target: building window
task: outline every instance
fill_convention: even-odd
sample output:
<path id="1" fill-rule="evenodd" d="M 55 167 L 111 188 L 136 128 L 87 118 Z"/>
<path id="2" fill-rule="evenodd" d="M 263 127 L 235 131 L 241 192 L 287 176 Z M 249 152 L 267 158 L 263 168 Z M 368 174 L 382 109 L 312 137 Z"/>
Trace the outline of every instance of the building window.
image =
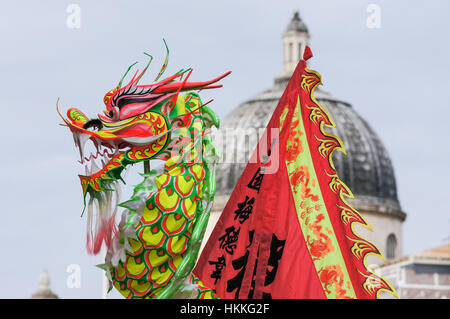
<path id="1" fill-rule="evenodd" d="M 288 56 L 288 61 L 291 62 L 293 61 L 293 43 L 289 43 Z"/>
<path id="2" fill-rule="evenodd" d="M 396 257 L 397 243 L 397 242 L 396 238 L 394 234 L 390 234 L 387 239 L 386 250 L 386 256 L 388 259 L 392 259 Z"/>
<path id="3" fill-rule="evenodd" d="M 303 52 L 302 43 L 299 43 L 298 46 L 298 60 L 301 60 L 303 58 L 302 54 Z"/>

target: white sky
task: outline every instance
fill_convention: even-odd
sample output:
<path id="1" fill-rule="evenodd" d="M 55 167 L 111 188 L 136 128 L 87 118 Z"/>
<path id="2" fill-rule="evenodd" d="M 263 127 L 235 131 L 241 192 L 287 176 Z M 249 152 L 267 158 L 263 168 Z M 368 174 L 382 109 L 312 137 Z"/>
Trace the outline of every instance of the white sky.
<path id="1" fill-rule="evenodd" d="M 105 93 L 116 85 L 126 68 L 136 60 L 146 64 L 143 50 L 155 56 L 151 80 L 166 56 L 161 38 L 166 39 L 171 52 L 167 75 L 182 68 L 193 67 L 192 80 L 205 80 L 229 70 L 234 72 L 222 82 L 223 89 L 210 91 L 204 99 L 215 98 L 212 106 L 222 118 L 243 101 L 272 86 L 273 78 L 281 72 L 281 36 L 294 11 L 299 10 L 312 35 L 311 45 L 314 55 L 310 66 L 323 74 L 323 89 L 348 102 L 370 123 L 384 143 L 393 161 L 401 206 L 408 216 L 404 226 L 404 253 L 408 254 L 441 245 L 450 234 L 450 215 L 448 206 L 450 173 L 447 122 L 449 115 L 450 70 L 449 21 L 450 1 L 316 0 L 312 1 L 204 1 L 71 1 L 10 1 L 3 3 L 0 13 L 1 50 L 0 54 L 2 123 L 0 130 L 2 140 L 0 197 L 2 204 L 0 235 L 2 246 L 0 269 L 0 298 L 27 298 L 37 290 L 40 271 L 47 269 L 51 275 L 53 291 L 63 298 L 100 298 L 102 274 L 94 265 L 102 262 L 101 257 L 89 257 L 85 250 L 85 219 L 81 219 L 82 199 L 78 178 L 77 151 L 68 130 L 57 125 L 62 122 L 55 111 L 56 98 L 61 97 L 61 108 L 78 107 L 91 116 L 103 110 L 102 100 Z M 367 7 L 372 2 L 381 7 L 381 29 L 371 29 L 366 26 Z M 68 29 L 66 8 L 72 2 L 81 7 L 81 28 Z M 68 277 L 67 267 L 72 264 L 79 265 L 81 270 L 81 288 L 67 288 L 66 281 Z"/>

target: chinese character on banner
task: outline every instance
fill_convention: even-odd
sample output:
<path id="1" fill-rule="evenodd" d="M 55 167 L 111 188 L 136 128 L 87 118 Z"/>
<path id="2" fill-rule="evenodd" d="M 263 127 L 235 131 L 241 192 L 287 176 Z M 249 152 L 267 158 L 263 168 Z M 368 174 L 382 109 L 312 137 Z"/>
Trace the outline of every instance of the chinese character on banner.
<path id="1" fill-rule="evenodd" d="M 217 261 L 209 261 L 209 265 L 210 264 L 215 266 L 215 268 L 211 274 L 211 278 L 215 279 L 215 283 L 217 283 L 218 280 L 221 279 L 222 270 L 226 265 L 226 261 L 224 255 L 221 255 L 218 259 Z"/>
<path id="2" fill-rule="evenodd" d="M 265 167 L 258 167 L 258 168 L 248 184 L 248 188 L 256 190 L 259 194 L 259 190 L 261 186 L 264 176 Z M 272 146 L 276 143 L 276 139 L 275 138 L 271 140 L 271 145 L 268 151 L 267 155 L 264 155 L 261 164 L 267 164 L 270 160 Z"/>
<path id="3" fill-rule="evenodd" d="M 245 200 L 243 202 L 239 203 L 238 204 L 238 209 L 234 211 L 235 215 L 235 216 L 234 220 L 238 219 L 241 224 L 247 220 L 252 212 L 255 199 L 254 197 L 250 198 L 248 197 L 250 196 L 246 196 Z"/>
<path id="4" fill-rule="evenodd" d="M 225 250 L 227 253 L 233 255 L 235 249 L 237 245 L 236 243 L 239 237 L 240 228 L 236 230 L 234 226 L 232 226 L 225 229 L 225 234 L 221 237 L 219 238 L 220 244 L 220 248 Z"/>
<path id="5" fill-rule="evenodd" d="M 255 190 L 259 192 L 259 190 L 261 186 L 264 175 L 261 170 L 261 167 L 259 167 L 256 171 L 256 172 L 250 181 L 250 182 L 248 185 L 248 187 Z"/>
<path id="6" fill-rule="evenodd" d="M 282 256 L 285 242 L 285 240 L 279 240 L 275 234 L 272 234 L 272 238 L 270 246 L 270 255 L 268 261 L 264 283 L 264 287 L 269 286 L 274 281 L 278 268 L 278 263 Z M 232 292 L 236 290 L 234 297 L 236 299 L 238 298 L 241 286 L 247 265 L 250 251 L 247 249 L 246 253 L 242 256 L 233 260 L 232 265 L 234 270 L 239 270 L 235 277 L 231 278 L 227 283 L 227 292 Z M 255 286 L 255 274 L 258 266 L 259 248 L 253 269 L 251 288 L 247 297 L 249 299 L 253 299 L 253 297 Z M 262 294 L 262 299 L 271 299 L 272 297 L 270 293 L 264 292 Z M 247 248 L 251 247 L 254 230 L 249 233 L 250 244 Z"/>

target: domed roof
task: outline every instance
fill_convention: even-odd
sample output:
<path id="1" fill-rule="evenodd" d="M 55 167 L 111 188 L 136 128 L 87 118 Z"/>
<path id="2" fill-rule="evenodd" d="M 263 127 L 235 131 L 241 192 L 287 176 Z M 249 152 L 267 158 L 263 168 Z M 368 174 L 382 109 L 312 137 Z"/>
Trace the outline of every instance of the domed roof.
<path id="1" fill-rule="evenodd" d="M 293 17 L 288 25 L 286 29 L 286 32 L 292 31 L 297 32 L 308 32 L 308 30 L 304 22 L 300 19 L 299 12 L 295 12 L 294 16 Z"/>
<path id="2" fill-rule="evenodd" d="M 398 200 L 394 172 L 390 158 L 380 139 L 370 126 L 354 109 L 349 103 L 338 100 L 326 92 L 316 89 L 315 94 L 316 98 L 322 106 L 326 108 L 336 125 L 330 132 L 340 137 L 346 150 L 347 155 L 339 151 L 333 152 L 333 159 L 339 176 L 351 190 L 356 197 L 351 203 L 356 209 L 395 215 L 403 220 L 406 215 L 402 211 Z M 243 103 L 231 112 L 222 123 L 221 129 L 224 133 L 227 128 L 239 128 L 244 130 L 248 128 L 259 128 L 264 129 L 267 125 L 288 82 L 289 78 L 277 78 L 274 87 L 259 94 L 248 101 Z M 251 142 L 242 136 L 238 137 L 234 147 L 228 149 L 223 146 L 223 163 L 218 165 L 216 175 L 216 193 L 219 201 L 224 201 L 220 197 L 230 195 L 243 171 L 250 156 L 259 141 L 260 135 Z M 233 142 L 225 140 L 225 143 Z"/>
<path id="3" fill-rule="evenodd" d="M 31 297 L 31 299 L 58 299 L 57 295 L 53 293 L 50 287 L 50 277 L 47 271 L 43 271 L 40 276 L 40 283 L 38 291 L 34 293 Z"/>

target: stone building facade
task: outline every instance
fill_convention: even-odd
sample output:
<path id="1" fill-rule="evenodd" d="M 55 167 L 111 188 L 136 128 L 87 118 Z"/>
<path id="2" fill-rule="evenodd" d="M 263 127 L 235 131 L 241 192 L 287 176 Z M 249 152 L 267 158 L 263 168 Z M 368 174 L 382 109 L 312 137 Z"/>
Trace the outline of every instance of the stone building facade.
<path id="1" fill-rule="evenodd" d="M 399 298 L 410 299 L 450 299 L 450 243 L 447 244 L 420 252 L 420 253 L 399 257 L 388 261 L 375 270 L 390 282 L 396 290 Z"/>

